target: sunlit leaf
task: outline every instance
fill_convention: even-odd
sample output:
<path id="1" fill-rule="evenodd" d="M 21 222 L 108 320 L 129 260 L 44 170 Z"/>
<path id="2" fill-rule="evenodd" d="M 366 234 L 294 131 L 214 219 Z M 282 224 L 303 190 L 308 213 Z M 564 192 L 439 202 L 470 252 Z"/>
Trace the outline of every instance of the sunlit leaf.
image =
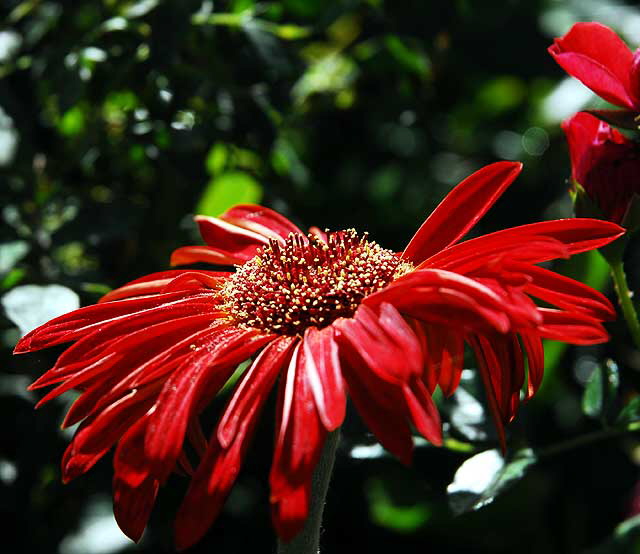
<path id="1" fill-rule="evenodd" d="M 526 473 L 529 467 L 537 461 L 532 449 L 522 449 L 515 454 L 512 460 L 506 463 L 497 449 L 482 452 L 466 460 L 457 470 L 453 482 L 446 488 L 449 495 L 449 505 L 455 514 L 476 510 L 493 502 L 497 496 L 521 479 Z"/>
<path id="2" fill-rule="evenodd" d="M 615 398 L 619 384 L 619 377 L 617 365 L 612 360 L 608 360 L 602 365 L 596 365 L 586 385 L 582 400 L 582 408 L 585 415 L 594 418 L 606 418 L 608 408 Z"/>
<path id="3" fill-rule="evenodd" d="M 214 176 L 222 171 L 226 165 L 229 154 L 229 150 L 226 144 L 217 141 L 210 150 L 206 158 L 205 165 L 209 174 Z"/>
<path id="4" fill-rule="evenodd" d="M 80 106 L 75 106 L 71 108 L 63 115 L 58 124 L 58 128 L 61 134 L 68 136 L 78 135 L 84 131 L 85 125 L 85 116 L 84 112 Z"/>
<path id="5" fill-rule="evenodd" d="M 78 295 L 69 288 L 58 285 L 41 286 L 37 285 L 25 285 L 14 288 L 2 296 L 0 301 L 7 317 L 20 329 L 22 335 L 58 316 L 69 312 L 78 308 L 80 304 Z"/>
<path id="6" fill-rule="evenodd" d="M 206 186 L 196 208 L 196 212 L 203 215 L 217 216 L 229 208 L 236 204 L 245 203 L 259 203 L 262 197 L 262 187 L 255 179 L 246 173 L 238 171 L 231 171 L 223 174 L 212 179 Z"/>
<path id="7" fill-rule="evenodd" d="M 0 243 L 0 275 L 7 273 L 29 252 L 29 245 L 26 241 L 18 240 L 2 243 Z"/>
<path id="8" fill-rule="evenodd" d="M 602 413 L 604 400 L 603 399 L 603 371 L 600 366 L 596 366 L 586 385 L 582 400 L 582 408 L 584 413 L 589 416 L 597 419 Z"/>

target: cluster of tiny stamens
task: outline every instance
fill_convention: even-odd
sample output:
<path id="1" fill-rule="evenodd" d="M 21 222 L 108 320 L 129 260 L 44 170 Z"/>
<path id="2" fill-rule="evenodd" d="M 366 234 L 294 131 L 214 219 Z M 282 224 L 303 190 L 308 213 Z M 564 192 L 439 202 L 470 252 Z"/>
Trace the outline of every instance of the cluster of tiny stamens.
<path id="1" fill-rule="evenodd" d="M 364 297 L 383 288 L 396 278 L 412 270 L 412 265 L 404 261 L 396 254 L 367 239 L 367 234 L 358 235 L 354 229 L 328 233 L 326 242 L 313 235 L 290 234 L 284 242 L 273 240 L 252 259 L 238 268 L 222 290 L 227 309 L 235 321 L 242 326 L 288 335 L 302 334 L 307 327 L 325 327 L 338 318 L 352 316 Z"/>

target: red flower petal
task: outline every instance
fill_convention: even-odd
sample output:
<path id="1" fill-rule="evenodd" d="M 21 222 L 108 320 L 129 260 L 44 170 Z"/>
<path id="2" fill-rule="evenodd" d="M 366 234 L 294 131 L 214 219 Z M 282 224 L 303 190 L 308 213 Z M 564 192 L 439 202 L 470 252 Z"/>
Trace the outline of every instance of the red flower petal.
<path id="1" fill-rule="evenodd" d="M 345 378 L 348 384 L 349 393 L 357 411 L 366 425 L 370 429 L 381 444 L 405 465 L 410 465 L 412 459 L 413 445 L 412 433 L 404 413 L 398 409 L 402 400 L 398 387 L 371 375 L 366 365 L 355 360 L 350 362 L 350 371 L 345 373 Z"/>
<path id="2" fill-rule="evenodd" d="M 118 321 L 131 323 L 135 317 L 139 326 L 149 325 L 168 318 L 173 313 L 182 308 L 193 313 L 200 306 L 202 313 L 210 310 L 217 301 L 216 295 L 209 293 L 174 292 L 145 297 L 127 299 L 88 306 L 63 315 L 50 321 L 27 334 L 16 345 L 14 353 L 24 353 L 79 339 L 101 326 Z"/>
<path id="3" fill-rule="evenodd" d="M 338 348 L 334 335 L 334 331 L 331 326 L 321 330 L 311 327 L 306 330 L 302 344 L 302 359 L 314 397 L 320 418 L 328 431 L 332 431 L 338 428 L 344 420 L 346 408 L 346 394 L 338 353 Z"/>
<path id="4" fill-rule="evenodd" d="M 633 53 L 614 31 L 599 23 L 576 23 L 565 36 L 555 39 L 553 45 L 547 49 L 559 65 L 568 73 L 582 82 L 600 96 L 613 104 L 631 109 L 637 108 L 638 104 L 635 87 L 630 82 L 633 60 Z"/>
<path id="5" fill-rule="evenodd" d="M 442 445 L 442 432 L 441 423 L 438 411 L 433 401 L 429 392 L 422 381 L 418 379 L 414 379 L 402 388 L 405 403 L 411 420 L 417 430 L 428 440 L 436 446 Z"/>
<path id="6" fill-rule="evenodd" d="M 176 519 L 176 546 L 181 550 L 193 544 L 202 537 L 218 514 L 229 491 L 235 480 L 262 407 L 266 401 L 270 389 L 283 365 L 287 363 L 296 339 L 289 337 L 280 337 L 266 347 L 247 371 L 238 385 L 212 437 L 210 445 L 193 477 Z"/>
<path id="7" fill-rule="evenodd" d="M 463 237 L 489 209 L 518 175 L 522 168 L 522 163 L 502 161 L 485 166 L 468 177 L 455 187 L 436 208 L 415 234 L 401 256 L 417 264 Z"/>
<path id="8" fill-rule="evenodd" d="M 219 422 L 217 433 L 218 440 L 223 448 L 228 448 L 233 441 L 239 425 L 247 416 L 254 406 L 264 401 L 282 368 L 289 363 L 292 354 L 291 350 L 297 341 L 292 337 L 282 336 L 275 340 L 265 348 L 243 375 L 234 392 Z"/>
<path id="9" fill-rule="evenodd" d="M 177 368 L 166 382 L 155 405 L 155 409 L 150 418 L 145 441 L 145 451 L 153 466 L 155 474 L 162 483 L 169 474 L 181 450 L 189 419 L 205 393 L 215 394 L 235 370 L 235 366 L 249 357 L 256 351 L 273 339 L 272 335 L 262 335 L 254 330 L 241 330 L 228 328 L 214 334 L 195 346 L 194 354 Z"/>
<path id="10" fill-rule="evenodd" d="M 62 475 L 65 483 L 90 469 L 121 437 L 133 423 L 143 416 L 152 404 L 157 388 L 149 387 L 148 388 L 135 390 L 112 404 L 95 416 L 83 422 L 75 434 L 63 457 L 62 464 Z"/>
<path id="11" fill-rule="evenodd" d="M 562 341 L 578 345 L 587 345 L 603 343 L 609 341 L 609 335 L 599 321 L 587 315 L 580 313 L 563 311 L 544 308 L 540 308 L 539 311 L 543 316 L 543 322 L 538 328 L 539 335 L 544 338 Z"/>
<path id="12" fill-rule="evenodd" d="M 280 239 L 286 239 L 290 233 L 299 234 L 304 234 L 298 227 L 285 217 L 270 209 L 262 206 L 254 205 L 236 205 L 220 216 L 220 219 L 269 238 Z"/>
<path id="13" fill-rule="evenodd" d="M 129 322 L 99 328 L 73 345 L 61 355 L 55 366 L 31 385 L 32 389 L 50 385 L 66 379 L 64 384 L 48 393 L 38 404 L 41 404 L 62 393 L 83 384 L 101 374 L 110 379 L 123 370 L 128 377 L 132 376 L 136 368 L 157 355 L 167 353 L 166 344 L 173 344 L 203 329 L 207 328 L 219 318 L 214 314 L 199 314 L 179 317 L 140 329 L 138 324 Z"/>
<path id="14" fill-rule="evenodd" d="M 536 393 L 540 386 L 542 381 L 544 370 L 544 350 L 541 338 L 533 333 L 523 333 L 521 335 L 523 345 L 527 355 L 528 373 L 528 385 L 525 400 L 529 399 Z"/>
<path id="15" fill-rule="evenodd" d="M 363 300 L 363 306 L 376 306 L 383 302 L 391 304 L 401 313 L 423 321 L 442 324 L 448 326 L 457 326 L 461 329 L 470 328 L 489 330 L 494 328 L 505 333 L 510 327 L 509 317 L 505 314 L 503 300 L 491 290 L 474 280 L 453 272 L 434 269 L 414 271 L 398 279 L 385 289 L 371 295 Z"/>
<path id="16" fill-rule="evenodd" d="M 604 295 L 596 290 L 573 279 L 561 275 L 540 267 L 531 265 L 522 265 L 518 270 L 531 278 L 531 282 L 524 286 L 524 291 L 546 302 L 567 310 L 580 312 L 600 320 L 613 320 L 616 316 L 615 308 Z"/>
<path id="17" fill-rule="evenodd" d="M 300 532 L 303 527 L 308 514 L 311 485 L 309 480 L 295 488 L 288 491 L 287 494 L 272 500 L 272 523 L 278 535 L 283 541 L 287 542 L 291 540 Z"/>
<path id="18" fill-rule="evenodd" d="M 170 270 L 148 275 L 130 282 L 104 295 L 99 302 L 103 302 L 144 295 L 178 291 L 204 289 L 218 289 L 224 281 L 223 277 L 232 275 L 228 272 L 177 270 Z"/>
<path id="19" fill-rule="evenodd" d="M 222 252 L 210 246 L 202 246 L 197 245 L 193 246 L 186 246 L 175 249 L 170 257 L 170 266 L 184 265 L 202 262 L 214 265 L 232 265 L 241 264 L 251 258 L 242 257 Z"/>
<path id="20" fill-rule="evenodd" d="M 113 482 L 114 515 L 117 523 L 123 533 L 136 542 L 140 540 L 154 504 L 159 486 L 157 479 L 150 477 L 134 488 L 116 477 Z"/>
<path id="21" fill-rule="evenodd" d="M 352 319 L 341 319 L 333 323 L 342 338 L 343 347 L 351 352 L 351 356 L 359 357 L 366 366 L 380 378 L 395 384 L 404 384 L 413 375 L 420 375 L 422 368 L 422 363 L 420 343 L 411 328 L 393 306 L 389 303 L 381 302 L 379 316 L 367 305 L 361 304 Z"/>
<path id="22" fill-rule="evenodd" d="M 466 274 L 492 263 L 492 258 L 505 259 L 509 257 L 514 261 L 530 263 L 539 263 L 561 257 L 563 249 L 567 257 L 579 253 L 601 247 L 622 236 L 626 232 L 623 228 L 611 222 L 585 218 L 574 218 L 540 222 L 502 230 L 457 244 L 443 250 L 423 262 L 418 269 L 435 267 Z"/>
<path id="23" fill-rule="evenodd" d="M 290 493 L 294 489 L 311 478 L 312 473 L 321 453 L 327 432 L 322 423 L 318 413 L 301 348 L 298 344 L 295 349 L 284 379 L 280 383 L 278 398 L 275 447 L 270 477 L 271 499 L 275 500 Z"/>

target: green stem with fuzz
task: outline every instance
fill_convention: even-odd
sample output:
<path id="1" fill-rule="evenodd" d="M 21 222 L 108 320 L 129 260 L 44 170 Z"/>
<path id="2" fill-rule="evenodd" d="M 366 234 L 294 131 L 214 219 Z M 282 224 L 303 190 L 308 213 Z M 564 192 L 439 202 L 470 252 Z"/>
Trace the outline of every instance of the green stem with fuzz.
<path id="1" fill-rule="evenodd" d="M 313 473 L 309 512 L 303 528 L 290 542 L 283 542 L 278 538 L 277 554 L 319 554 L 319 546 L 320 531 L 326 496 L 333 468 L 337 446 L 339 442 L 340 434 L 339 429 L 328 435 L 319 461 Z"/>
<path id="2" fill-rule="evenodd" d="M 622 261 L 611 262 L 611 270 L 615 288 L 624 317 L 633 340 L 635 344 L 636 348 L 640 349 L 640 324 L 637 313 L 633 304 L 627 280 Z"/>

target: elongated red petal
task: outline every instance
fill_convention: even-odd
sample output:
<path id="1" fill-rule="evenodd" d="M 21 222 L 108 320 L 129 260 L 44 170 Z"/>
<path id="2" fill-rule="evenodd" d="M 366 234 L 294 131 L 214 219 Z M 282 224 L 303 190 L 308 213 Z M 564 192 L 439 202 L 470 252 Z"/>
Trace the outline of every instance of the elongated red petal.
<path id="1" fill-rule="evenodd" d="M 566 257 L 604 246 L 623 235 L 625 231 L 622 227 L 607 221 L 584 218 L 574 218 L 540 222 L 511 228 L 495 232 L 454 245 L 436 254 L 421 264 L 418 269 L 434 267 L 467 274 L 490 263 L 493 258 L 510 256 L 513 261 L 531 263 L 539 263 L 561 257 L 564 250 Z M 557 246 L 563 247 L 560 251 Z"/>
<path id="2" fill-rule="evenodd" d="M 464 356 L 464 338 L 461 332 L 439 326 L 430 326 L 428 330 L 429 342 L 433 363 L 439 366 L 437 373 L 438 376 L 437 383 L 445 396 L 451 396 L 458 386 L 461 378 L 463 368 Z M 428 372 L 427 367 L 424 372 Z"/>
<path id="3" fill-rule="evenodd" d="M 548 50 L 559 65 L 568 73 L 582 82 L 600 96 L 613 104 L 631 109 L 637 108 L 638 100 L 630 81 L 633 61 L 633 55 L 629 48 L 614 31 L 599 23 L 576 23 L 564 37 L 556 38 Z"/>
<path id="4" fill-rule="evenodd" d="M 271 498 L 274 500 L 286 494 L 311 478 L 312 473 L 321 453 L 327 432 L 320 420 L 303 357 L 302 347 L 297 346 L 293 354 L 287 373 L 287 378 L 281 381 L 277 410 L 278 414 L 277 433 L 270 477 Z"/>
<path id="5" fill-rule="evenodd" d="M 541 338 L 533 333 L 521 333 L 522 342 L 527 355 L 528 373 L 528 385 L 525 400 L 529 400 L 537 391 L 541 384 L 544 372 L 544 350 Z"/>
<path id="6" fill-rule="evenodd" d="M 494 421 L 500 445 L 503 452 L 506 452 L 506 439 L 504 427 L 504 421 L 501 413 L 498 396 L 501 392 L 495 390 L 494 380 L 492 380 L 490 367 L 495 358 L 488 342 L 477 337 L 471 336 L 469 342 L 475 354 L 478 365 L 478 369 L 484 385 L 486 396 L 489 406 L 490 412 Z"/>
<path id="7" fill-rule="evenodd" d="M 201 262 L 213 265 L 232 265 L 241 264 L 252 257 L 233 255 L 219 250 L 210 246 L 205 246 L 195 245 L 180 247 L 173 251 L 170 260 L 170 265 L 174 266 L 192 264 Z"/>
<path id="8" fill-rule="evenodd" d="M 116 477 L 113 483 L 114 516 L 118 525 L 125 535 L 136 542 L 140 540 L 152 510 L 158 492 L 159 482 L 151 476 L 138 485 L 134 487 Z"/>
<path id="9" fill-rule="evenodd" d="M 149 414 L 147 413 L 131 426 L 118 442 L 114 455 L 113 461 L 114 469 L 114 476 L 119 480 L 134 488 L 142 484 L 150 475 L 150 468 L 145 455 L 144 448 L 144 439 L 149 418 Z"/>
<path id="10" fill-rule="evenodd" d="M 298 227 L 285 217 L 270 209 L 259 205 L 236 205 L 220 216 L 221 219 L 237 226 L 270 238 L 285 240 L 290 233 L 299 234 L 304 234 Z"/>
<path id="11" fill-rule="evenodd" d="M 62 464 L 62 472 L 63 480 L 67 482 L 90 469 L 123 435 L 131 425 L 144 415 L 151 405 L 156 391 L 152 388 L 132 391 L 126 396 L 109 406 L 95 417 L 85 421 L 78 430 L 63 457 Z"/>
<path id="12" fill-rule="evenodd" d="M 362 304 L 351 319 L 342 319 L 334 323 L 335 328 L 339 331 L 344 348 L 353 352 L 353 356 L 358 356 L 369 369 L 381 378 L 395 384 L 401 384 L 408 381 L 411 375 L 421 374 L 422 364 L 420 344 L 414 333 L 395 308 L 387 303 L 381 301 L 379 316 L 369 306 Z"/>
<path id="13" fill-rule="evenodd" d="M 462 238 L 490 208 L 522 170 L 522 163 L 504 161 L 491 164 L 480 169 L 465 179 L 451 191 L 426 220 L 413 237 L 401 256 L 417 264 Z"/>
<path id="14" fill-rule="evenodd" d="M 19 341 L 15 348 L 14 353 L 24 353 L 79 339 L 101 326 L 113 322 L 126 320 L 132 324 L 134 317 L 139 325 L 148 325 L 168 318 L 169 314 L 185 305 L 189 305 L 186 309 L 191 309 L 199 306 L 203 313 L 217 303 L 217 295 L 213 293 L 191 293 L 183 291 L 102 303 L 84 307 L 54 319 L 30 332 Z"/>
<path id="15" fill-rule="evenodd" d="M 248 260 L 255 256 L 258 248 L 267 245 L 269 237 L 261 233 L 250 230 L 246 228 L 240 227 L 222 219 L 198 215 L 193 218 L 198 225 L 202 237 L 206 244 L 223 254 L 245 260 Z"/>
<path id="16" fill-rule="evenodd" d="M 404 386 L 402 390 L 407 409 L 412 422 L 418 431 L 429 441 L 438 446 L 442 445 L 442 432 L 439 414 L 429 392 L 421 380 L 415 378 L 412 382 Z"/>
<path id="17" fill-rule="evenodd" d="M 263 335 L 253 330 L 239 330 L 230 328 L 214 334 L 195 346 L 194 353 L 171 376 L 165 384 L 156 403 L 156 408 L 150 418 L 145 441 L 145 450 L 154 467 L 154 474 L 163 482 L 170 472 L 181 450 L 188 423 L 193 411 L 205 392 L 214 393 L 225 383 L 233 372 L 236 365 L 246 359 L 272 339 L 272 335 Z"/>
<path id="18" fill-rule="evenodd" d="M 228 272 L 178 270 L 170 270 L 148 275 L 130 282 L 104 295 L 99 302 L 103 302 L 144 295 L 184 290 L 211 289 L 218 289 L 223 283 L 225 278 L 232 274 Z"/>
<path id="19" fill-rule="evenodd" d="M 177 515 L 175 524 L 177 548 L 181 550 L 190 546 L 199 540 L 205 533 L 218 514 L 236 478 L 262 408 L 268 397 L 268 391 L 281 368 L 291 354 L 291 349 L 296 339 L 289 337 L 281 337 L 268 345 L 244 376 L 234 393 L 216 430 L 213 434 L 206 452 L 192 479 L 191 483 Z M 223 446 L 217 437 L 222 437 L 226 440 Z"/>
<path id="20" fill-rule="evenodd" d="M 616 318 L 615 308 L 603 294 L 592 288 L 577 281 L 537 266 L 521 266 L 520 271 L 531 278 L 531 282 L 524 287 L 524 291 L 540 299 L 570 311 L 577 311 L 600 320 L 611 320 Z"/>
<path id="21" fill-rule="evenodd" d="M 366 425 L 370 429 L 381 444 L 405 465 L 410 465 L 412 459 L 413 445 L 412 434 L 403 410 L 398 409 L 402 402 L 401 391 L 398 387 L 371 375 L 368 367 L 356 358 L 349 360 L 351 370 L 345 373 L 350 395 L 357 411 Z"/>
<path id="22" fill-rule="evenodd" d="M 541 337 L 571 343 L 569 344 L 584 345 L 598 344 L 609 341 L 609 335 L 599 321 L 585 314 L 574 312 L 569 312 L 544 308 L 538 309 L 543 316 L 543 323 L 538 327 L 538 331 Z"/>
<path id="23" fill-rule="evenodd" d="M 117 330 L 122 334 L 108 342 L 100 343 L 106 333 L 100 328 L 72 346 L 60 357 L 56 365 L 33 384 L 30 388 L 37 388 L 65 380 L 63 384 L 50 392 L 38 403 L 41 404 L 66 391 L 79 386 L 100 375 L 110 378 L 123 371 L 130 377 L 140 365 L 157 355 L 167 351 L 167 344 L 173 344 L 194 333 L 210 326 L 217 318 L 211 315 L 198 314 L 169 320 L 141 329 L 131 326 L 131 332 L 127 334 L 127 324 Z"/>
<path id="24" fill-rule="evenodd" d="M 218 424 L 217 438 L 223 448 L 227 448 L 233 441 L 239 425 L 247 416 L 255 405 L 264 401 L 282 368 L 288 364 L 292 353 L 292 349 L 297 341 L 292 337 L 282 336 L 275 340 L 265 348 L 243 375 L 234 392 Z"/>
<path id="25" fill-rule="evenodd" d="M 302 344 L 303 352 L 303 361 L 319 414 L 324 425 L 329 432 L 338 428 L 344 420 L 346 408 L 346 393 L 338 353 L 338 349 L 333 328 L 329 327 L 319 330 L 313 326 L 306 330 Z"/>
<path id="26" fill-rule="evenodd" d="M 272 500 L 272 508 L 271 512 L 273 525 L 280 539 L 287 542 L 293 539 L 302 529 L 307 518 L 311 491 L 310 480 L 289 491 L 284 495 Z"/>
<path id="27" fill-rule="evenodd" d="M 464 328 L 488 329 L 493 328 L 505 333 L 511 326 L 501 298 L 493 291 L 475 280 L 453 272 L 436 269 L 414 271 L 396 280 L 388 287 L 365 298 L 362 305 L 376 306 L 384 302 L 391 304 L 401 313 L 425 321 Z"/>

